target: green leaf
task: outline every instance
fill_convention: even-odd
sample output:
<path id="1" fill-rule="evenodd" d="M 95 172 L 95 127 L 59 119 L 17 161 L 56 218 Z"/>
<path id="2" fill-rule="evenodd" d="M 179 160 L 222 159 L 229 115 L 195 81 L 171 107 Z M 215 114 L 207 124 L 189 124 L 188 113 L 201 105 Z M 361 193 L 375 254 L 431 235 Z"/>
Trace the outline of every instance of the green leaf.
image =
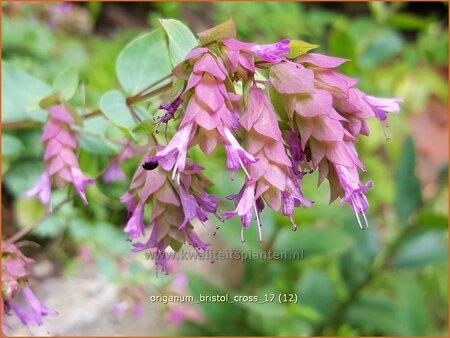
<path id="1" fill-rule="evenodd" d="M 292 41 L 288 44 L 291 50 L 287 57 L 291 59 L 296 58 L 304 54 L 313 49 L 320 47 L 319 45 L 311 44 L 307 42 L 300 40 L 290 40 Z"/>
<path id="2" fill-rule="evenodd" d="M 356 51 L 355 44 L 352 38 L 349 34 L 344 24 L 342 24 L 343 28 L 339 25 L 333 29 L 328 39 L 328 48 L 331 54 L 335 56 L 346 58 L 352 60 L 356 60 Z M 339 68 L 345 73 L 355 73 L 355 62 L 349 62 L 344 64 Z"/>
<path id="3" fill-rule="evenodd" d="M 38 180 L 42 173 L 43 167 L 42 160 L 38 161 L 26 161 L 24 160 L 14 164 L 14 170 L 10 170 L 6 173 L 4 177 L 4 181 L 8 188 L 15 197 L 20 195 L 32 187 Z"/>
<path id="4" fill-rule="evenodd" d="M 79 75 L 78 70 L 76 66 L 70 66 L 65 69 L 59 73 L 54 82 L 53 86 L 53 90 L 61 95 L 64 100 L 68 101 L 72 98 L 76 91 L 78 87 L 79 81 Z"/>
<path id="5" fill-rule="evenodd" d="M 297 293 L 299 296 L 299 301 L 303 306 L 307 306 L 314 309 L 324 318 L 328 316 L 331 312 L 334 300 L 334 294 L 333 287 L 329 278 L 322 270 L 310 269 L 305 271 L 297 287 Z"/>
<path id="6" fill-rule="evenodd" d="M 208 319 L 212 326 L 216 327 L 220 326 L 224 335 L 232 335 L 233 332 L 232 325 L 239 321 L 243 313 L 241 305 L 237 303 L 232 304 L 228 303 L 222 303 L 207 301 L 198 302 L 204 314 Z M 211 285 L 208 281 L 201 277 L 192 273 L 188 273 L 188 289 L 196 301 L 199 301 L 200 295 L 206 296 L 207 295 L 215 295 L 224 296 L 228 293 L 224 290 Z M 232 296 L 230 293 L 230 299 Z"/>
<path id="7" fill-rule="evenodd" d="M 141 122 L 140 122 L 133 127 L 130 131 L 132 138 L 139 144 L 146 144 L 151 136 L 155 128 L 155 122 L 151 120 L 147 119 Z"/>
<path id="8" fill-rule="evenodd" d="M 402 150 L 395 176 L 396 188 L 396 196 L 395 205 L 398 218 L 402 223 L 406 222 L 409 217 L 416 209 L 418 207 L 421 200 L 421 196 L 420 183 L 414 172 L 416 164 L 414 144 L 412 138 L 409 137 L 404 144 Z"/>
<path id="9" fill-rule="evenodd" d="M 388 24 L 398 29 L 415 31 L 416 30 L 422 30 L 426 29 L 429 25 L 429 19 L 425 19 L 421 17 L 408 13 L 394 13 L 389 16 L 387 20 Z"/>
<path id="10" fill-rule="evenodd" d="M 88 152 L 92 154 L 105 155 L 109 155 L 116 154 L 121 148 L 118 144 L 113 142 L 106 137 L 106 133 L 108 125 L 112 125 L 110 121 L 105 121 L 105 118 L 102 116 L 98 116 L 91 118 L 84 121 L 82 130 L 80 134 L 80 147 Z"/>
<path id="11" fill-rule="evenodd" d="M 447 229 L 448 227 L 448 215 L 442 214 L 437 214 L 431 211 L 424 211 L 417 214 L 417 222 L 422 226 L 432 228 L 443 229 Z"/>
<path id="12" fill-rule="evenodd" d="M 330 228 L 326 229 L 321 229 L 301 227 L 296 232 L 288 231 L 284 231 L 279 237 L 275 243 L 275 250 L 290 252 L 299 251 L 303 250 L 305 259 L 313 255 L 337 255 L 342 253 L 349 249 L 352 245 L 352 237 L 343 230 Z"/>
<path id="13" fill-rule="evenodd" d="M 394 334 L 404 336 L 422 336 L 429 335 L 430 321 L 426 308 L 422 291 L 415 279 L 408 276 L 396 276 L 395 284 L 396 294 L 396 309 L 395 317 L 397 325 L 395 327 Z"/>
<path id="14" fill-rule="evenodd" d="M 126 131 L 132 127 L 136 124 L 136 122 L 132 115 L 130 110 L 127 105 L 125 96 L 121 92 L 117 90 L 113 90 L 108 92 L 103 95 L 100 101 L 100 108 L 105 115 L 117 126 L 122 130 Z"/>
<path id="15" fill-rule="evenodd" d="M 350 308 L 346 316 L 346 322 L 356 327 L 361 328 L 363 335 L 369 335 L 374 333 L 372 332 L 378 332 L 382 334 L 390 334 L 396 327 L 398 325 L 395 319 L 395 313 L 394 304 L 391 297 L 388 297 L 384 295 L 374 294 L 366 295 L 364 294 L 354 302 Z"/>
<path id="16" fill-rule="evenodd" d="M 444 261 L 448 258 L 447 231 L 445 230 L 428 229 L 426 230 L 421 230 L 410 239 L 400 248 L 393 261 L 391 266 L 398 268 L 422 268 L 429 265 L 439 263 Z"/>
<path id="17" fill-rule="evenodd" d="M 173 66 L 177 65 L 178 63 L 182 61 L 189 52 L 198 45 L 198 41 L 190 29 L 181 22 L 177 20 L 171 19 L 160 19 L 160 22 L 167 35 L 168 39 L 169 49 L 170 58 Z"/>
<path id="18" fill-rule="evenodd" d="M 364 52 L 359 59 L 360 64 L 367 67 L 374 67 L 390 59 L 395 55 L 401 51 L 403 47 L 403 40 L 400 34 L 393 30 L 387 30 L 387 29 L 378 32 L 373 36 L 367 47 Z"/>
<path id="19" fill-rule="evenodd" d="M 197 34 L 199 38 L 201 45 L 207 45 L 213 42 L 227 38 L 235 38 L 237 33 L 236 26 L 232 19 L 228 19 L 228 20 L 216 26 L 204 31 Z"/>
<path id="20" fill-rule="evenodd" d="M 20 154 L 23 149 L 23 145 L 21 141 L 17 138 L 11 135 L 6 134 L 2 134 L 1 137 L 1 142 L 2 156 L 15 156 L 20 155 Z"/>
<path id="21" fill-rule="evenodd" d="M 15 66 L 3 63 L 2 68 L 2 122 L 9 122 L 21 120 L 30 119 L 42 122 L 46 121 L 47 113 L 39 108 L 39 102 L 42 98 L 50 95 L 51 91 L 50 87 L 44 82 L 23 71 Z"/>
<path id="22" fill-rule="evenodd" d="M 143 35 L 130 42 L 121 52 L 116 62 L 116 71 L 119 82 L 128 94 L 134 95 L 167 76 L 170 75 L 172 67 L 169 54 L 168 48 L 164 34 L 162 30 L 157 30 Z M 160 87 L 168 83 L 168 82 L 161 82 Z"/>

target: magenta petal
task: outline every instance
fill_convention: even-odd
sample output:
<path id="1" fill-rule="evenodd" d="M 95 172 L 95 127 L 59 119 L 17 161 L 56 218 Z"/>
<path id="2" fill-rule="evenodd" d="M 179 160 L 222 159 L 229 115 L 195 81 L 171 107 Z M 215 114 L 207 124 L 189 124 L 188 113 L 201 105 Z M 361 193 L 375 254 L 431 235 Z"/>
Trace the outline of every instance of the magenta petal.
<path id="1" fill-rule="evenodd" d="M 246 69 L 251 72 L 254 72 L 255 70 L 254 62 L 253 57 L 248 54 L 242 53 L 241 53 L 239 57 L 239 64 L 240 64 Z"/>
<path id="2" fill-rule="evenodd" d="M 196 57 L 207 52 L 208 52 L 208 48 L 196 48 L 192 50 L 186 55 L 186 56 L 184 60 L 185 61 Z"/>
<path id="3" fill-rule="evenodd" d="M 62 144 L 57 140 L 55 139 L 51 139 L 48 143 L 45 148 L 44 156 L 44 160 L 46 161 L 52 157 L 56 155 L 60 152 L 62 148 Z"/>
<path id="4" fill-rule="evenodd" d="M 93 179 L 87 179 L 83 174 L 79 168 L 72 167 L 71 169 L 72 177 L 72 183 L 77 193 L 78 193 L 82 200 L 84 204 L 88 203 L 86 198 L 85 195 L 85 186 L 87 185 L 91 185 L 96 181 Z"/>
<path id="5" fill-rule="evenodd" d="M 232 71 L 235 72 L 237 71 L 239 64 L 239 58 L 240 52 L 235 50 L 228 50 L 226 54 L 227 57 Z"/>
<path id="6" fill-rule="evenodd" d="M 161 188 L 162 186 L 166 181 L 166 176 L 158 170 L 153 170 L 155 171 L 149 172 L 146 175 L 145 183 L 140 193 L 140 200 L 145 201 L 155 192 Z"/>
<path id="7" fill-rule="evenodd" d="M 291 40 L 285 39 L 273 44 L 253 45 L 249 50 L 255 54 L 256 56 L 265 61 L 272 63 L 277 63 L 282 61 L 286 59 L 285 57 L 291 50 L 289 46 Z"/>
<path id="8" fill-rule="evenodd" d="M 268 159 L 272 162 L 276 162 L 276 163 L 290 167 L 291 166 L 291 162 L 288 157 L 282 142 L 278 141 L 273 141 L 266 143 L 266 144 L 264 148 L 264 152 Z"/>
<path id="9" fill-rule="evenodd" d="M 105 183 L 108 183 L 118 181 L 125 181 L 126 179 L 125 173 L 123 171 L 118 164 L 114 163 L 111 163 L 105 171 L 102 176 Z"/>
<path id="10" fill-rule="evenodd" d="M 191 244 L 194 248 L 205 251 L 208 247 L 209 245 L 200 240 L 200 239 L 196 233 L 192 230 L 188 231 L 188 237 Z"/>
<path id="11" fill-rule="evenodd" d="M 302 116 L 307 117 L 313 117 L 321 115 L 327 115 L 331 112 L 333 102 L 331 94 L 327 91 L 323 90 L 317 90 L 316 93 L 309 94 L 298 96 L 295 107 L 295 111 Z"/>
<path id="12" fill-rule="evenodd" d="M 312 136 L 318 140 L 327 142 L 336 141 L 342 141 L 344 136 L 343 128 L 342 124 L 338 121 L 332 119 L 327 116 L 321 116 L 314 118 L 314 124 Z"/>
<path id="13" fill-rule="evenodd" d="M 307 53 L 294 60 L 297 62 L 301 63 L 305 62 L 310 63 L 316 66 L 324 68 L 335 68 L 341 65 L 346 62 L 351 61 L 348 59 L 328 56 L 323 54 L 313 53 Z"/>
<path id="14" fill-rule="evenodd" d="M 4 262 L 4 265 L 8 273 L 15 277 L 22 277 L 27 276 L 28 272 L 25 266 L 25 262 L 20 258 L 10 258 Z"/>
<path id="15" fill-rule="evenodd" d="M 59 155 L 58 156 L 70 167 L 78 167 L 78 161 L 76 156 L 74 152 L 69 148 L 67 148 L 63 147 L 61 150 Z"/>
<path id="16" fill-rule="evenodd" d="M 124 228 L 124 232 L 128 233 L 130 239 L 135 239 L 141 236 L 145 235 L 144 222 L 143 223 L 144 211 L 144 206 L 142 203 L 138 203 L 131 217 L 128 221 L 126 227 Z"/>
<path id="17" fill-rule="evenodd" d="M 49 108 L 49 114 L 55 119 L 67 124 L 71 125 L 75 123 L 75 122 L 72 116 L 63 106 L 59 105 L 54 105 Z"/>
<path id="18" fill-rule="evenodd" d="M 247 50 L 256 45 L 256 43 L 248 43 L 244 42 L 231 38 L 227 38 L 222 40 L 222 41 L 224 44 L 224 45 L 233 50 L 237 50 L 238 51 L 243 50 Z"/>
<path id="19" fill-rule="evenodd" d="M 213 77 L 209 76 L 203 76 L 202 80 L 198 83 L 195 89 L 195 93 L 199 100 L 206 104 L 213 112 L 217 111 L 224 103 L 224 98 L 220 92 L 216 82 Z"/>
<path id="20" fill-rule="evenodd" d="M 50 176 L 54 175 L 55 174 L 65 166 L 65 164 L 61 157 L 60 156 L 56 156 L 51 159 L 50 160 L 49 164 L 46 169 L 46 170 Z"/>
<path id="21" fill-rule="evenodd" d="M 205 54 L 202 58 L 195 63 L 194 68 L 194 72 L 196 73 L 200 73 L 207 72 L 217 78 L 221 80 L 225 80 L 226 76 L 223 72 L 219 67 L 216 62 L 211 55 L 207 54 Z"/>
<path id="22" fill-rule="evenodd" d="M 243 118 L 244 128 L 248 128 L 252 126 L 259 133 L 278 141 L 281 139 L 281 132 L 278 125 L 277 116 L 271 103 L 263 90 L 257 87 L 250 87 L 247 112 Z"/>
<path id="23" fill-rule="evenodd" d="M 40 200 L 43 205 L 48 205 L 50 201 L 51 193 L 51 181 L 50 177 L 47 172 L 44 172 L 38 181 L 30 190 L 26 191 L 23 195 L 25 197 L 31 197 L 38 196 Z"/>
<path id="24" fill-rule="evenodd" d="M 314 82 L 314 75 L 313 71 L 306 68 L 300 65 L 295 65 L 291 63 L 282 63 L 276 65 L 271 68 L 270 75 L 270 81 L 271 83 L 279 93 L 286 94 L 309 93 L 315 93 Z"/>
<path id="25" fill-rule="evenodd" d="M 59 133 L 62 128 L 61 124 L 59 123 L 54 122 L 53 120 L 48 120 L 44 127 L 43 133 L 40 140 L 42 142 L 44 142 L 54 137 Z"/>
<path id="26" fill-rule="evenodd" d="M 192 73 L 189 78 L 186 88 L 184 91 L 184 93 L 188 92 L 189 90 L 193 88 L 199 83 L 202 78 L 203 74 L 193 73 Z"/>
<path id="27" fill-rule="evenodd" d="M 270 164 L 266 173 L 264 177 L 271 185 L 275 187 L 279 190 L 281 191 L 285 190 L 286 180 L 286 172 L 283 171 L 278 165 Z"/>
<path id="28" fill-rule="evenodd" d="M 56 139 L 62 144 L 72 148 L 76 148 L 77 143 L 76 141 L 76 137 L 71 133 L 63 128 L 62 128 L 58 134 L 56 135 Z"/>

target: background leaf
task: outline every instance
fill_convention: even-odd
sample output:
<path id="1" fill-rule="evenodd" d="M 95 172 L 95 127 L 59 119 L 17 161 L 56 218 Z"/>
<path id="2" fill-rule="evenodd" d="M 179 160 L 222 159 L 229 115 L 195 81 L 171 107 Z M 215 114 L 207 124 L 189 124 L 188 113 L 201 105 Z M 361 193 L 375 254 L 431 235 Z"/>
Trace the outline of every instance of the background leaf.
<path id="1" fill-rule="evenodd" d="M 137 123 L 134 119 L 129 108 L 126 103 L 126 98 L 119 90 L 113 90 L 108 92 L 103 95 L 100 101 L 100 108 L 105 115 L 116 125 L 123 130 L 127 130 L 132 127 Z"/>
<path id="2" fill-rule="evenodd" d="M 46 120 L 47 113 L 39 108 L 39 101 L 46 96 L 50 95 L 51 91 L 50 86 L 41 80 L 36 78 L 15 66 L 3 63 L 2 66 L 2 122 L 9 122 L 27 119 L 30 119 L 42 122 Z"/>
<path id="3" fill-rule="evenodd" d="M 421 198 L 420 183 L 418 179 L 415 175 L 415 169 L 416 165 L 414 144 L 412 138 L 408 137 L 403 146 L 396 172 L 395 176 L 396 190 L 396 196 L 395 205 L 398 218 L 403 224 L 419 205 Z"/>
<path id="4" fill-rule="evenodd" d="M 192 49 L 198 45 L 198 42 L 196 38 L 189 28 L 181 22 L 177 20 L 171 19 L 160 19 L 160 22 L 168 37 L 169 49 L 170 58 L 173 66 L 177 65 L 178 63 L 182 61 L 185 57 Z"/>
<path id="5" fill-rule="evenodd" d="M 116 72 L 119 82 L 128 94 L 136 94 L 152 84 L 170 74 L 172 68 L 168 48 L 164 34 L 162 30 L 157 30 L 143 35 L 130 42 L 121 52 L 116 62 Z M 163 82 L 161 86 L 167 83 Z"/>
<path id="6" fill-rule="evenodd" d="M 66 101 L 68 101 L 72 98 L 76 91 L 78 87 L 79 81 L 79 76 L 77 67 L 73 66 L 70 66 L 65 69 L 57 76 L 53 85 L 53 90 L 61 94 L 62 98 Z"/>
<path id="7" fill-rule="evenodd" d="M 439 263 L 446 260 L 448 255 L 447 237 L 446 239 L 447 231 L 430 229 L 421 231 L 410 239 L 401 247 L 392 264 L 393 267 L 406 268 L 421 268 L 431 264 Z"/>

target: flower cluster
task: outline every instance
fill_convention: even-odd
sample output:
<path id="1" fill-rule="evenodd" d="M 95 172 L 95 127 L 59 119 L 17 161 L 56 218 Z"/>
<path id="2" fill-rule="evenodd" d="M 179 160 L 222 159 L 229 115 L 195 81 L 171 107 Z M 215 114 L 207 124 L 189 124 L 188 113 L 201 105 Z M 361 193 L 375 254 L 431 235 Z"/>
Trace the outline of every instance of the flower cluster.
<path id="1" fill-rule="evenodd" d="M 2 246 L 2 327 L 6 328 L 10 328 L 7 317 L 14 313 L 24 325 L 43 325 L 43 317 L 49 315 L 53 316 L 58 314 L 56 311 L 46 308 L 38 299 L 27 284 L 28 282 L 29 267 L 33 260 L 25 256 L 14 244 L 3 241 Z M 16 302 L 19 297 L 23 298 L 23 302 Z"/>
<path id="2" fill-rule="evenodd" d="M 54 105 L 49 108 L 49 116 L 44 128 L 41 140 L 45 147 L 44 155 L 45 169 L 37 183 L 31 189 L 24 193 L 24 197 L 29 197 L 38 196 L 42 204 L 49 205 L 51 200 L 51 188 L 53 183 L 58 189 L 62 189 L 69 183 L 71 183 L 81 198 L 83 203 L 87 204 L 87 200 L 85 196 L 85 186 L 95 183 L 93 179 L 87 179 L 80 169 L 76 155 L 77 141 L 76 137 L 71 127 L 75 122 L 73 116 L 61 105 Z"/>
<path id="3" fill-rule="evenodd" d="M 183 173 L 178 175 L 178 183 L 174 182 L 169 176 L 167 171 L 155 162 L 147 161 L 137 170 L 132 180 L 129 191 L 120 198 L 122 202 L 127 203 L 127 207 L 130 217 L 124 231 L 128 233 L 129 239 L 133 240 L 145 235 L 144 214 L 146 204 L 151 206 L 151 214 L 150 221 L 151 235 L 146 243 L 134 243 L 134 252 L 151 249 L 156 251 L 155 262 L 159 268 L 166 271 L 166 263 L 165 250 L 169 245 L 176 248 L 176 243 L 183 243 L 187 242 L 197 249 L 203 250 L 207 249 L 207 244 L 203 243 L 195 232 L 192 222 L 196 219 L 203 223 L 209 219 L 208 214 L 217 214 L 218 204 L 218 198 L 207 193 L 204 188 L 210 186 L 211 182 L 201 173 L 202 167 L 189 160 L 184 163 Z"/>
<path id="4" fill-rule="evenodd" d="M 245 175 L 245 181 L 241 191 L 227 198 L 235 201 L 236 209 L 223 214 L 224 219 L 239 215 L 242 225 L 241 237 L 244 242 L 244 229 L 249 227 L 254 216 L 257 222 L 261 242 L 262 237 L 260 213 L 266 205 L 288 217 L 294 230 L 298 229 L 293 217 L 295 207 L 311 207 L 314 203 L 302 195 L 301 182 L 304 175 L 319 171 L 319 185 L 326 177 L 330 182 L 331 202 L 339 197 L 353 209 L 361 228 L 366 228 L 368 203 L 365 193 L 373 182 L 361 183 L 358 170 L 365 170 L 354 145 L 360 134 L 369 135 L 367 119 L 373 117 L 385 122 L 388 112 L 399 113 L 399 98 L 387 99 L 369 96 L 355 87 L 358 80 L 339 73 L 336 68 L 348 60 L 315 53 L 291 54 L 291 40 L 265 45 L 242 42 L 232 38 L 225 38 L 209 46 L 194 48 L 172 72 L 185 85 L 174 101 L 160 106 L 167 112 L 159 122 L 168 123 L 178 110 L 181 121 L 177 131 L 165 146 L 158 146 L 137 170 L 129 191 L 122 199 L 128 203 L 130 218 L 125 229 L 132 240 L 144 234 L 143 218 L 146 204 L 151 205 L 150 227 L 154 230 L 146 244 L 134 243 L 135 251 L 153 248 L 161 252 L 174 241 L 181 243 L 189 242 L 198 249 L 207 248 L 194 233 L 195 220 L 205 222 L 209 213 L 217 213 L 219 198 L 207 194 L 205 189 L 212 183 L 199 174 L 202 168 L 188 158 L 189 149 L 197 145 L 208 157 L 220 143 L 226 152 L 226 167 L 232 174 L 241 169 Z M 267 77 L 262 81 L 258 69 L 263 69 Z"/>

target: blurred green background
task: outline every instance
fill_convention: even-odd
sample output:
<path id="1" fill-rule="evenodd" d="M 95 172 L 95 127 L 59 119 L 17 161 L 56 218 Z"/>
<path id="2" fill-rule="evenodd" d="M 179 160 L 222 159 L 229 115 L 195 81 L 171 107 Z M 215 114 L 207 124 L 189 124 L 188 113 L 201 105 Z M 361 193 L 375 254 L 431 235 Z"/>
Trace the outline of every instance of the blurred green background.
<path id="1" fill-rule="evenodd" d="M 247 243 L 240 244 L 238 220 L 224 223 L 216 238 L 205 236 L 222 249 L 295 251 L 304 249 L 304 260 L 227 262 L 215 263 L 214 268 L 225 272 L 220 280 L 200 270 L 211 269 L 212 263 L 205 261 L 194 271 L 189 270 L 189 292 L 195 296 L 207 292 L 237 295 L 298 294 L 299 303 L 240 304 L 201 303 L 197 306 L 204 320 L 186 320 L 176 327 L 161 323 L 163 333 L 184 335 L 447 335 L 448 319 L 448 82 L 448 9 L 446 3 L 273 3 L 228 2 L 212 3 L 114 3 L 32 4 L 3 2 L 2 35 L 3 74 L 2 139 L 2 215 L 3 237 L 9 237 L 20 228 L 38 221 L 44 212 L 38 201 L 20 199 L 20 195 L 35 182 L 42 170 L 42 147 L 38 141 L 42 128 L 42 116 L 30 96 L 49 95 L 51 84 L 64 67 L 75 65 L 80 68 L 83 85 L 72 102 L 82 108 L 85 95 L 87 111 L 98 109 L 101 94 L 119 87 L 115 74 L 115 60 L 122 48 L 136 36 L 159 26 L 158 18 L 180 19 L 196 33 L 232 17 L 236 23 L 240 40 L 270 43 L 284 38 L 301 39 L 321 46 L 315 51 L 353 59 L 340 71 L 360 78 L 359 88 L 375 96 L 405 98 L 400 115 L 390 115 L 387 142 L 378 121 L 371 121 L 371 135 L 358 142 L 358 151 L 368 169 L 361 181 L 373 180 L 375 186 L 368 192 L 370 229 L 360 231 L 352 210 L 337 203 L 328 206 L 328 185 L 316 188 L 317 175 L 309 175 L 304 181 L 304 194 L 316 202 L 313 208 L 296 210 L 295 218 L 301 229 L 292 233 L 288 219 L 265 210 L 263 216 L 265 242 L 260 247 L 254 228 L 246 232 Z M 98 178 L 96 186 L 88 189 L 89 206 L 85 209 L 77 199 L 39 226 L 28 239 L 42 245 L 40 250 L 32 247 L 24 250 L 33 258 L 46 257 L 57 267 L 55 276 L 71 279 L 84 264 L 80 249 L 91 251 L 93 264 L 113 283 L 126 290 L 151 285 L 166 291 L 172 276 L 156 276 L 142 255 L 129 255 L 130 246 L 121 230 L 127 215 L 118 198 L 127 188 L 127 183 L 104 184 Z M 100 140 L 83 134 L 79 156 L 81 168 L 93 177 L 98 177 L 118 149 L 107 142 L 108 134 L 118 132 L 105 126 L 103 120 L 99 118 L 87 121 L 86 130 L 102 135 Z M 221 160 L 208 159 L 206 173 L 216 184 L 212 191 L 221 196 L 238 191 L 239 179 L 231 185 Z M 138 157 L 123 165 L 129 179 L 139 162 Z M 56 198 L 64 199 L 64 192 L 57 192 Z M 154 111 L 156 101 L 147 108 Z M 193 154 L 201 162 L 206 160 Z"/>

